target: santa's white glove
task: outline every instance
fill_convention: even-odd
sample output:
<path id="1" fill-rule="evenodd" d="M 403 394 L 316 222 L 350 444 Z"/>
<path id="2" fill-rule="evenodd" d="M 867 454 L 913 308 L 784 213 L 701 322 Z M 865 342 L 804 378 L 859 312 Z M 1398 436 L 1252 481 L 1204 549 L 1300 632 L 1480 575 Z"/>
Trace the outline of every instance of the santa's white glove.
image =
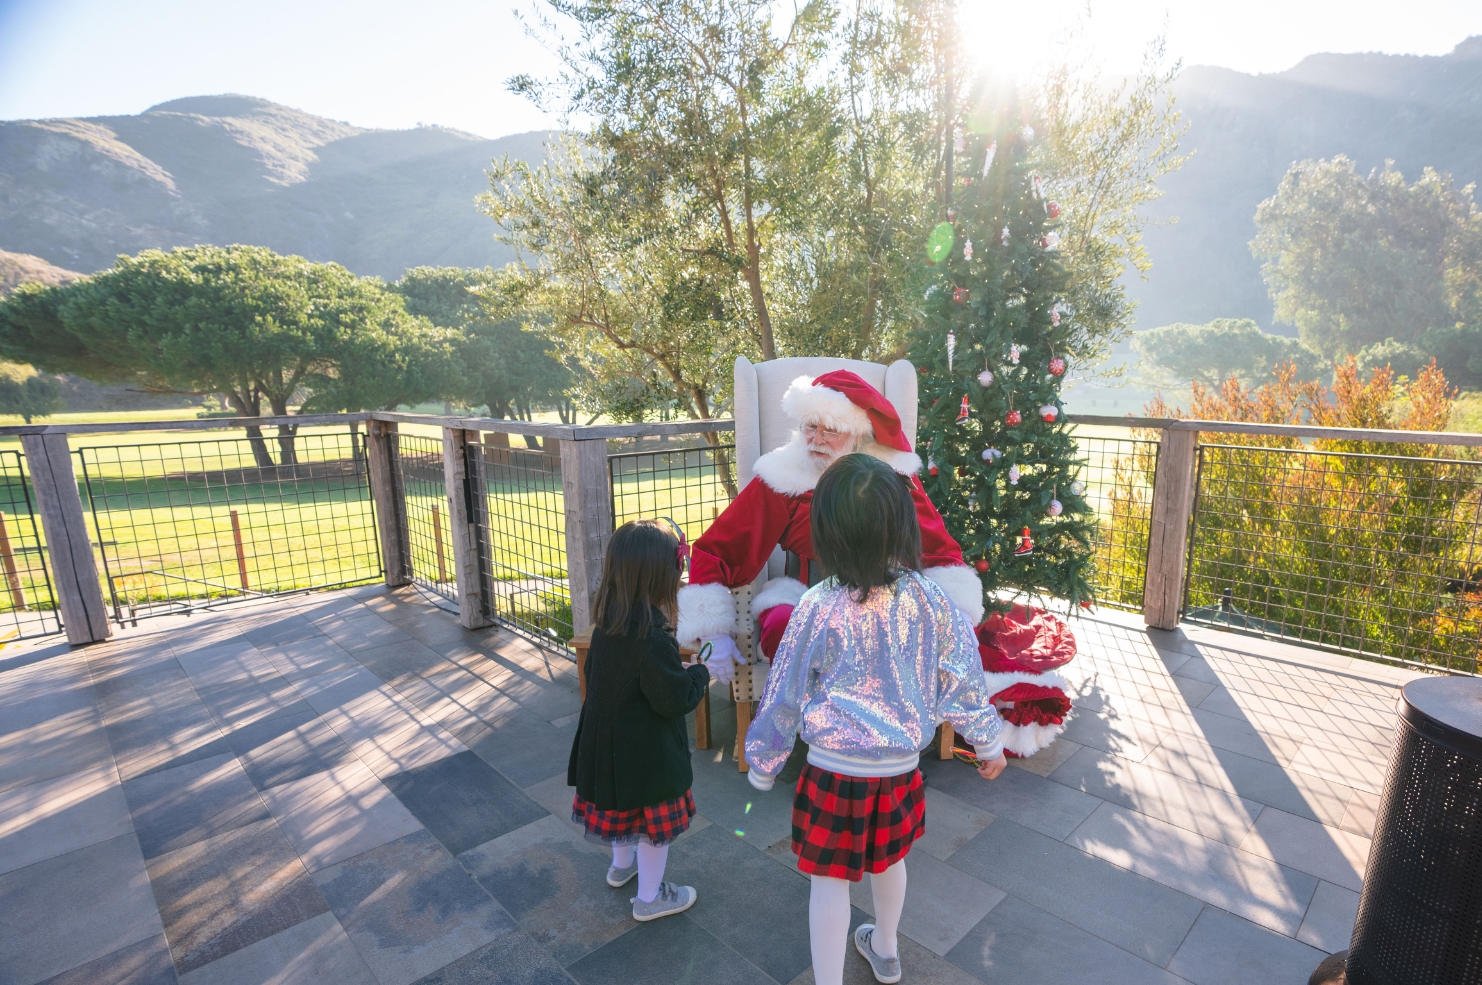
<path id="1" fill-rule="evenodd" d="M 709 655 L 705 660 L 705 664 L 713 678 L 727 684 L 733 682 L 735 666 L 746 663 L 733 638 L 729 636 L 718 636 L 702 640 L 702 650 L 707 643 L 711 648 Z"/>

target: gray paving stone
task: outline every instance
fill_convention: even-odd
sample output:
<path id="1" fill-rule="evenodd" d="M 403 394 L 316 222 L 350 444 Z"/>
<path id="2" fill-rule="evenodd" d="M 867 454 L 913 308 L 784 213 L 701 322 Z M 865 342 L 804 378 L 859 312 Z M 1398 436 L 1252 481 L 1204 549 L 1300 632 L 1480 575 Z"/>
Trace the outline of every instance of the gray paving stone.
<path id="1" fill-rule="evenodd" d="M 905 861 L 907 874 L 907 893 L 898 931 L 939 955 L 946 955 L 977 922 L 1006 896 L 1003 891 L 931 856 L 913 850 Z M 867 874 L 859 883 L 850 883 L 850 897 L 854 907 L 874 916 L 872 876 Z"/>
<path id="2" fill-rule="evenodd" d="M 27 983 L 40 982 L 163 932 L 150 890 L 150 882 L 134 835 L 128 834 L 0 875 L 0 900 L 4 900 L 4 933 L 0 933 L 0 974 L 6 982 Z"/>
<path id="3" fill-rule="evenodd" d="M 354 754 L 335 732 L 311 709 L 237 728 L 226 735 L 227 746 L 236 755 L 251 781 L 260 790 L 302 778 L 356 761 Z"/>
<path id="4" fill-rule="evenodd" d="M 515 929 L 515 923 L 476 883 L 429 833 L 421 830 L 313 874 L 340 923 L 381 985 L 407 985 Z"/>
<path id="5" fill-rule="evenodd" d="M 177 979 L 167 943 L 162 934 L 157 934 L 44 980 L 40 985 L 96 985 L 102 981 L 111 985 L 176 985 Z"/>
<path id="6" fill-rule="evenodd" d="M 288 841 L 270 818 L 207 838 L 148 861 L 149 878 L 178 972 L 183 975 L 326 911 L 328 906 Z"/>
<path id="7" fill-rule="evenodd" d="M 172 647 L 180 664 L 193 683 L 198 687 L 224 683 L 260 675 L 275 673 L 254 645 L 243 636 L 231 641 L 199 649 L 181 646 L 172 639 Z"/>
<path id="8" fill-rule="evenodd" d="M 1141 762 L 1161 741 L 1163 734 L 1151 724 L 1123 714 L 1120 708 L 1109 707 L 1117 699 L 1104 697 L 1090 702 L 1081 702 L 1066 721 L 1061 737 L 1081 745 L 1105 751 L 1135 762 Z"/>
<path id="9" fill-rule="evenodd" d="M 212 963 L 180 977 L 180 985 L 274 985 L 278 983 L 319 982 L 349 985 L 377 985 L 376 979 L 332 913 L 325 912 L 240 949 Z"/>
<path id="10" fill-rule="evenodd" d="M 97 699 L 90 678 L 86 661 L 80 655 L 55 657 L 50 661 L 54 666 L 28 667 L 22 670 L 0 674 L 0 735 L 28 728 L 61 718 L 70 713 L 95 708 Z"/>
<path id="11" fill-rule="evenodd" d="M 133 715 L 126 719 L 108 722 L 106 731 L 121 777 L 126 781 L 153 772 L 221 755 L 229 751 L 224 735 L 203 703 L 192 694 L 189 700 L 181 700 L 172 707 Z"/>
<path id="12" fill-rule="evenodd" d="M 1357 892 L 1362 889 L 1362 880 L 1370 848 L 1370 839 L 1268 807 L 1262 812 L 1252 830 L 1240 845 L 1242 849 Z"/>
<path id="13" fill-rule="evenodd" d="M 288 681 L 274 672 L 270 676 L 266 674 L 212 685 L 197 685 L 197 692 L 225 732 L 236 727 L 287 715 L 300 714 L 312 710 Z"/>
<path id="14" fill-rule="evenodd" d="M 516 931 L 504 935 L 443 967 L 419 980 L 415 985 L 570 985 L 571 979 L 548 951 L 524 933 Z"/>
<path id="15" fill-rule="evenodd" d="M 452 854 L 458 854 L 538 819 L 547 812 L 471 752 L 462 752 L 442 760 L 383 778 L 386 785 L 406 807 Z"/>
<path id="16" fill-rule="evenodd" d="M 983 982 L 1093 982 L 1099 985 L 1180 985 L 1181 980 L 1145 960 L 1021 900 L 1011 895 L 986 915 L 945 957 Z"/>
<path id="17" fill-rule="evenodd" d="M 261 654 L 277 672 L 292 683 L 333 671 L 354 669 L 356 662 L 347 652 L 327 637 L 315 636 L 291 642 L 260 647 Z"/>
<path id="18" fill-rule="evenodd" d="M 524 793 L 554 815 L 563 820 L 570 816 L 573 804 L 575 789 L 567 784 L 567 774 L 564 766 L 559 772 L 549 776 L 539 782 L 523 788 Z"/>
<path id="19" fill-rule="evenodd" d="M 927 757 L 922 760 L 922 771 L 927 776 L 929 787 L 947 793 L 1000 819 L 1008 819 L 1058 839 L 1064 838 L 1092 812 L 1101 801 L 1094 797 L 1050 780 L 1022 770 L 1005 770 L 996 780 L 986 781 L 971 766 L 953 761 L 941 761 Z"/>
<path id="20" fill-rule="evenodd" d="M 1305 982 L 1326 953 L 1214 907 L 1207 906 L 1168 967 L 1170 971 L 1197 985 L 1248 985 L 1253 982 Z"/>
<path id="21" fill-rule="evenodd" d="M 49 720 L 0 735 L 0 792 L 110 764 L 112 760 L 108 738 L 97 709 L 86 707 L 60 714 Z"/>
<path id="22" fill-rule="evenodd" d="M 561 965 L 569 965 L 633 928 L 630 899 L 635 893 L 635 883 L 617 890 L 605 884 L 605 875 L 611 860 L 610 850 L 584 840 L 580 828 L 565 819 L 549 815 L 459 855 L 458 862 L 513 916 L 523 932 L 548 950 Z M 671 864 L 665 878 L 688 881 L 689 876 Z"/>
<path id="23" fill-rule="evenodd" d="M 420 641 L 410 640 L 355 650 L 355 659 L 386 682 L 408 674 L 423 677 L 452 669 L 453 665 L 439 653 Z"/>
<path id="24" fill-rule="evenodd" d="M 1106 803 L 1067 840 L 1078 849 L 1182 893 L 1240 915 L 1288 936 L 1295 935 L 1318 882 L 1315 877 L 1150 817 Z"/>
<path id="25" fill-rule="evenodd" d="M 144 857 L 148 859 L 182 848 L 209 837 L 268 818 L 270 813 L 233 755 L 224 754 L 149 774 L 125 782 L 122 789 L 128 803 Z"/>
<path id="26" fill-rule="evenodd" d="M 339 767 L 278 785 L 263 791 L 261 796 L 310 873 L 422 829 L 420 824 L 364 764 L 353 760 Z"/>
<path id="27" fill-rule="evenodd" d="M 350 653 L 354 654 L 360 651 L 395 645 L 407 646 L 420 645 L 408 635 L 374 613 L 346 615 L 320 621 L 316 623 L 321 631 Z"/>
<path id="28" fill-rule="evenodd" d="M 926 814 L 925 834 L 912 845 L 912 853 L 924 853 L 939 859 L 945 859 L 968 842 L 995 819 L 995 815 L 928 785 L 925 790 Z"/>
<path id="29" fill-rule="evenodd" d="M 132 824 L 114 767 L 110 763 L 75 773 L 0 792 L 0 874 L 127 834 L 132 830 Z"/>
<path id="30" fill-rule="evenodd" d="M 275 646 L 323 636 L 322 630 L 301 614 L 290 610 L 245 617 L 238 617 L 233 620 L 240 628 L 244 636 L 257 647 Z"/>
<path id="31" fill-rule="evenodd" d="M 581 985 L 629 985 L 640 982 L 656 985 L 677 985 L 681 983 L 704 983 L 708 985 L 774 985 L 774 980 L 740 954 L 724 945 L 686 914 L 635 925 L 634 929 L 567 968 L 567 973 Z M 706 899 L 702 890 L 700 900 Z"/>
<path id="32" fill-rule="evenodd" d="M 1227 844 L 1238 845 L 1250 830 L 1263 806 L 1216 788 L 1145 765 L 1127 761 L 1099 750 L 1082 749 L 1052 774 L 1050 778 L 1096 797 L 1163 820 Z"/>
<path id="33" fill-rule="evenodd" d="M 544 720 L 519 720 L 496 728 L 479 725 L 454 734 L 476 755 L 521 788 L 548 777 L 568 761 L 573 734 L 556 728 Z"/>
<path id="34" fill-rule="evenodd" d="M 1162 967 L 1173 954 L 1202 907 L 1199 900 L 1017 824 L 1000 818 L 951 858 L 950 864 L 1141 958 Z"/>
<path id="35" fill-rule="evenodd" d="M 1297 935 L 1297 939 L 1329 954 L 1349 948 L 1359 902 L 1359 893 L 1324 881 L 1320 881 Z"/>
<path id="36" fill-rule="evenodd" d="M 1381 798 L 1378 794 L 1355 790 L 1338 825 L 1342 829 L 1372 839 Z M 1326 823 L 1333 823 L 1327 818 L 1316 818 Z"/>
<path id="37" fill-rule="evenodd" d="M 903 972 L 903 981 L 909 981 L 913 985 L 981 985 L 979 980 L 911 939 L 902 935 L 897 937 Z M 849 942 L 847 946 L 842 985 L 873 985 L 876 981 L 868 963 L 860 957 Z M 811 966 L 801 973 L 788 985 L 817 985 Z"/>
<path id="38" fill-rule="evenodd" d="M 1066 760 L 1082 748 L 1079 744 L 1064 738 L 1063 735 L 1056 738 L 1051 745 L 1028 757 L 1008 758 L 1009 765 L 1038 775 L 1047 777 Z"/>

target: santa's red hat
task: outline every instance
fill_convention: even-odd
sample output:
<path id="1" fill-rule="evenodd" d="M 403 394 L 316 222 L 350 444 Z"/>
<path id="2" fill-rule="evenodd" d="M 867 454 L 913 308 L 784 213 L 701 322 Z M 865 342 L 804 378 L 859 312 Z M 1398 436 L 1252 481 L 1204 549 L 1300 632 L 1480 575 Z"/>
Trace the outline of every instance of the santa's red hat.
<path id="1" fill-rule="evenodd" d="M 816 422 L 833 429 L 861 436 L 871 435 L 876 443 L 890 449 L 910 453 L 913 449 L 903 430 L 899 415 L 891 402 L 854 372 L 839 369 L 814 378 L 802 376 L 795 379 L 783 397 L 782 406 L 785 413 L 798 420 Z"/>

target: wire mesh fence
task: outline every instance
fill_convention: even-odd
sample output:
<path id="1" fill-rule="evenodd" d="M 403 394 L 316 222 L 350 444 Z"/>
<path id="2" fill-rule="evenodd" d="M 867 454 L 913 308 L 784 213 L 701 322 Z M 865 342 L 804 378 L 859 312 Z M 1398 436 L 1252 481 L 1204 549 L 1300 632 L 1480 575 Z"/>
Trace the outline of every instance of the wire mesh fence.
<path id="1" fill-rule="evenodd" d="M 614 528 L 632 519 L 668 517 L 680 525 L 691 542 L 700 537 L 737 494 L 733 443 L 666 450 L 617 453 L 608 456 L 608 461 Z"/>
<path id="2" fill-rule="evenodd" d="M 392 432 L 390 460 L 392 465 L 395 494 L 402 507 L 402 540 L 408 552 L 412 578 L 416 583 L 449 600 L 456 600 L 457 594 L 450 526 L 447 511 L 447 494 L 442 441 L 437 438 Z"/>
<path id="3" fill-rule="evenodd" d="M 483 535 L 479 550 L 485 607 L 490 616 L 548 646 L 568 651 L 573 629 L 565 541 L 565 507 L 559 455 L 540 451 L 472 444 L 468 446 L 468 475 L 470 479 L 470 516 Z"/>
<path id="4" fill-rule="evenodd" d="M 23 639 L 55 634 L 62 629 L 30 485 L 20 452 L 4 451 L 0 453 L 0 519 L 0 572 L 4 578 L 0 593 L 0 640 Z"/>
<path id="5" fill-rule="evenodd" d="M 122 445 L 90 445 L 76 450 L 86 510 L 92 521 L 107 601 L 119 623 L 162 612 L 193 608 L 230 598 L 345 586 L 380 578 L 382 573 L 362 436 L 357 430 L 336 430 L 270 438 L 235 438 Z"/>
<path id="6" fill-rule="evenodd" d="M 1115 608 L 1140 610 L 1142 605 L 1152 507 L 1152 495 L 1159 445 L 1155 440 L 1078 435 L 1077 444 L 1084 463 L 1078 476 L 1085 487 L 1084 497 L 1097 516 L 1097 532 L 1093 545 L 1095 556 L 1094 590 L 1097 603 Z"/>
<path id="7" fill-rule="evenodd" d="M 1200 446 L 1183 618 L 1271 637 L 1293 639 L 1324 648 L 1477 672 L 1482 639 L 1482 461 L 1228 445 Z"/>

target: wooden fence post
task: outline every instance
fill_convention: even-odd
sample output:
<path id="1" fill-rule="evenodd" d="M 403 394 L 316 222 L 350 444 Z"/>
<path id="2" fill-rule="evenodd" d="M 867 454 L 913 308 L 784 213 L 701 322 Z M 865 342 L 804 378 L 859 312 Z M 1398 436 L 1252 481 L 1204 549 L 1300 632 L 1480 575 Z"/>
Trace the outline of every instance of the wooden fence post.
<path id="1" fill-rule="evenodd" d="M 26 434 L 21 439 L 42 520 L 57 598 L 68 642 L 77 645 L 101 641 L 111 635 L 103 593 L 78 491 L 72 458 L 66 434 Z"/>
<path id="2" fill-rule="evenodd" d="M 370 420 L 367 424 L 366 446 L 370 484 L 382 554 L 385 585 L 391 588 L 411 583 L 412 575 L 406 527 L 404 494 L 397 479 L 394 457 L 398 454 L 394 435 L 398 427 L 395 423 Z"/>
<path id="3" fill-rule="evenodd" d="M 591 627 L 591 604 L 600 579 L 604 554 L 613 526 L 606 439 L 575 439 L 560 441 L 568 575 L 574 633 L 582 633 Z"/>
<path id="4" fill-rule="evenodd" d="M 1195 492 L 1194 486 L 1198 436 L 1197 431 L 1165 429 L 1161 433 L 1157 466 L 1154 483 L 1143 605 L 1145 625 L 1171 631 L 1178 626 L 1185 574 L 1187 539 Z"/>
<path id="5" fill-rule="evenodd" d="M 477 517 L 470 515 L 469 505 L 470 493 L 469 477 L 467 473 L 468 445 L 479 443 L 479 432 L 443 427 L 443 457 L 449 521 L 454 557 L 454 576 L 461 626 L 472 629 L 491 625 L 484 611 L 479 545 L 482 538 L 477 526 Z"/>

